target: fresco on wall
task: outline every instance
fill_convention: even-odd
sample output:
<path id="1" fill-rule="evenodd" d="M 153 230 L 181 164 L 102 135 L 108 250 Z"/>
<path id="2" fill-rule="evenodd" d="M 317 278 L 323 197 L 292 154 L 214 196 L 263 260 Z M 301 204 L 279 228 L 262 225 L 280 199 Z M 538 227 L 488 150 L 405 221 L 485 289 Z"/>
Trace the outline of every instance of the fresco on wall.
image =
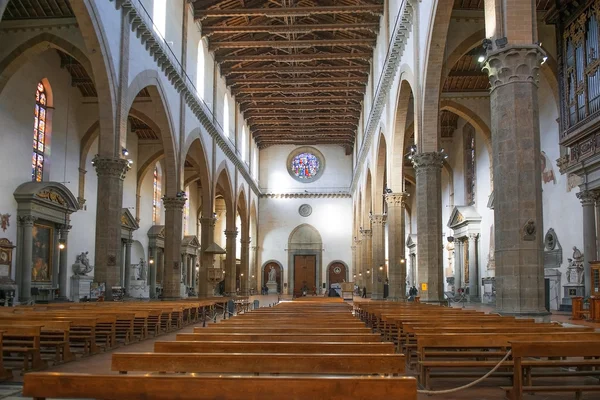
<path id="1" fill-rule="evenodd" d="M 306 152 L 297 155 L 292 159 L 291 166 L 292 173 L 297 177 L 301 179 L 311 179 L 318 173 L 320 165 L 319 160 L 314 154 Z"/>
<path id="2" fill-rule="evenodd" d="M 32 231 L 33 238 L 32 255 L 32 281 L 42 282 L 51 280 L 52 255 L 53 227 L 38 224 L 34 224 Z"/>
<path id="3" fill-rule="evenodd" d="M 544 151 L 541 151 L 541 159 L 542 179 L 544 184 L 551 183 L 556 184 L 556 178 L 553 170 L 552 163 Z"/>

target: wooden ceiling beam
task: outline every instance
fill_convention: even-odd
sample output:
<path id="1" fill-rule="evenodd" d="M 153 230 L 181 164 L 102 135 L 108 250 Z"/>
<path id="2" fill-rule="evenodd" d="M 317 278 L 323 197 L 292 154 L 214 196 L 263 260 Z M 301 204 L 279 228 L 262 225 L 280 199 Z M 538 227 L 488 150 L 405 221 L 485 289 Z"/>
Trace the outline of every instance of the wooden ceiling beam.
<path id="1" fill-rule="evenodd" d="M 362 95 L 348 95 L 344 96 L 298 96 L 294 97 L 286 96 L 279 96 L 263 97 L 255 96 L 244 98 L 243 96 L 236 100 L 241 104 L 248 103 L 252 102 L 257 103 L 276 102 L 293 103 L 300 103 L 320 101 L 345 101 L 360 102 L 364 99 Z"/>
<path id="2" fill-rule="evenodd" d="M 261 127 L 253 131 L 253 135 L 260 135 L 266 133 L 273 135 L 272 131 L 273 132 L 281 132 L 285 131 L 291 134 L 307 134 L 306 129 L 301 127 Z M 327 134 L 331 134 L 340 133 L 353 135 L 356 133 L 355 129 L 346 127 L 338 127 L 326 126 L 318 129 L 321 131 L 327 131 Z"/>
<path id="3" fill-rule="evenodd" d="M 250 78 L 246 79 L 242 78 L 231 78 L 227 79 L 227 86 L 246 85 L 282 84 L 302 84 L 325 83 L 355 82 L 366 84 L 368 80 L 368 76 L 363 76 L 332 77 L 309 78 L 305 78 L 266 78 L 260 79 Z"/>
<path id="4" fill-rule="evenodd" d="M 209 51 L 215 51 L 225 49 L 265 48 L 282 49 L 300 48 L 323 47 L 327 47 L 331 46 L 338 47 L 361 46 L 374 48 L 376 44 L 376 39 L 328 39 L 316 40 L 291 40 L 287 41 L 283 40 L 271 41 L 225 41 L 211 40 L 209 44 Z"/>
<path id="5" fill-rule="evenodd" d="M 195 10 L 194 15 L 195 19 L 200 19 L 230 17 L 264 16 L 270 18 L 277 18 L 295 16 L 303 16 L 329 14 L 369 14 L 377 16 L 383 14 L 383 4 L 378 5 L 364 5 L 342 6 L 295 7 L 254 8 L 222 9 Z"/>
<path id="6" fill-rule="evenodd" d="M 488 77 L 486 74 L 481 71 L 463 71 L 451 70 L 448 75 L 450 77 L 483 77 L 487 79 Z"/>
<path id="7" fill-rule="evenodd" d="M 253 127 L 267 125 L 271 126 L 290 125 L 296 126 L 300 125 L 317 126 L 321 124 L 353 125 L 356 125 L 358 122 L 358 117 L 354 120 L 343 120 L 331 119 L 309 120 L 257 120 L 253 121 L 248 125 L 252 128 Z"/>
<path id="8" fill-rule="evenodd" d="M 242 112 L 255 109 L 256 110 L 319 110 L 317 109 L 329 110 L 352 109 L 361 110 L 362 108 L 361 104 L 345 105 L 319 104 L 315 105 L 305 105 L 307 104 L 297 105 L 282 104 L 280 105 L 241 105 L 240 108 Z"/>
<path id="9" fill-rule="evenodd" d="M 202 36 L 210 36 L 216 34 L 233 34 L 256 33 L 283 34 L 292 33 L 332 32 L 337 31 L 365 31 L 377 33 L 379 28 L 379 23 L 356 23 L 352 24 L 342 23 L 337 24 L 312 24 L 290 25 L 254 25 L 232 26 L 202 26 Z"/>
<path id="10" fill-rule="evenodd" d="M 226 76 L 234 74 L 260 74 L 264 73 L 275 74 L 302 74 L 325 73 L 348 73 L 352 72 L 357 73 L 369 73 L 370 67 L 366 65 L 362 66 L 304 66 L 282 67 L 275 68 L 271 67 L 244 67 L 234 68 L 221 66 L 220 69 L 222 74 Z"/>
<path id="11" fill-rule="evenodd" d="M 339 87 L 288 87 L 266 88 L 232 88 L 231 92 L 234 96 L 241 93 L 245 94 L 262 93 L 322 93 L 345 92 L 351 92 L 364 93 L 366 87 L 362 86 L 341 86 Z"/>
<path id="12" fill-rule="evenodd" d="M 367 52 L 353 53 L 341 52 L 343 53 L 325 53 L 303 54 L 254 55 L 235 55 L 217 56 L 215 60 L 219 63 L 224 63 L 261 62 L 269 62 L 273 63 L 288 62 L 307 62 L 333 60 L 370 60 L 373 54 Z"/>
<path id="13" fill-rule="evenodd" d="M 304 118 L 327 117 L 332 117 L 331 113 L 321 113 L 317 112 L 301 113 L 279 113 L 257 112 L 251 111 L 244 114 L 245 118 L 260 118 L 269 117 L 278 118 L 283 117 Z M 346 116 L 355 117 L 360 117 L 360 113 L 356 111 L 347 111 L 345 112 L 334 113 L 336 117 L 342 117 Z"/>

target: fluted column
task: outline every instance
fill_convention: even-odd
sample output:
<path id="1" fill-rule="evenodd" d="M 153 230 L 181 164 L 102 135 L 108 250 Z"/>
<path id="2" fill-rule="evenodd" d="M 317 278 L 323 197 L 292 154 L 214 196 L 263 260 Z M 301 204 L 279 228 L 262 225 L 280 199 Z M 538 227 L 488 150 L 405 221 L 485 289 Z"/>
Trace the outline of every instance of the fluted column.
<path id="1" fill-rule="evenodd" d="M 235 294 L 236 290 L 236 239 L 238 234 L 238 230 L 225 230 L 226 242 L 226 262 L 225 285 L 225 292 L 228 292 L 230 294 Z"/>
<path id="2" fill-rule="evenodd" d="M 22 303 L 28 302 L 31 297 L 31 285 L 32 267 L 33 259 L 32 261 L 33 239 L 33 226 L 37 218 L 32 216 L 22 216 L 18 218 L 22 228 L 23 236 L 22 248 L 20 249 L 22 257 L 21 274 L 21 279 L 19 291 L 19 301 Z"/>
<path id="3" fill-rule="evenodd" d="M 441 215 L 442 211 L 441 194 L 441 170 L 443 163 L 443 154 L 436 152 L 415 154 L 412 160 L 416 173 L 417 234 L 417 256 L 418 260 L 417 273 L 417 286 L 422 301 L 431 301 L 435 302 L 444 300 L 443 292 L 444 280 L 443 265 L 442 220 Z M 423 283 L 427 285 L 427 290 L 423 290 Z"/>
<path id="4" fill-rule="evenodd" d="M 363 284 L 367 289 L 367 294 L 371 295 L 372 291 L 372 281 L 371 276 L 372 272 L 372 232 L 369 228 L 369 230 L 361 230 L 362 238 L 362 249 L 361 251 L 363 275 Z"/>
<path id="5" fill-rule="evenodd" d="M 538 45 L 509 45 L 488 53 L 484 69 L 488 73 L 491 85 L 490 98 L 495 205 L 494 209 L 496 277 L 496 310 L 502 314 L 535 315 L 546 315 L 545 302 L 543 252 L 543 228 L 541 166 L 540 157 L 534 155 L 540 154 L 540 141 L 538 91 L 539 70 L 544 54 Z M 500 8 L 485 12 L 505 12 Z M 522 33 L 512 26 L 515 35 Z M 523 21 L 528 20 L 529 16 L 523 15 Z M 498 17 L 506 18 L 509 14 Z"/>
<path id="6" fill-rule="evenodd" d="M 591 288 L 590 275 L 591 277 L 590 261 L 596 261 L 597 257 L 596 227 L 595 212 L 595 203 L 599 197 L 598 192 L 590 190 L 584 190 L 576 194 L 581 202 L 583 210 L 583 230 L 584 252 L 584 273 L 585 295 L 587 298 L 591 293 Z"/>
<path id="7" fill-rule="evenodd" d="M 372 288 L 372 299 L 380 300 L 383 299 L 384 291 L 385 269 L 385 226 L 388 215 L 370 215 L 372 230 L 372 266 L 373 268 L 371 276 Z"/>
<path id="8" fill-rule="evenodd" d="M 186 267 L 182 264 L 180 255 L 182 238 L 182 228 L 183 208 L 187 199 L 184 197 L 170 197 L 164 196 L 163 203 L 165 210 L 165 252 L 164 257 L 165 259 L 163 281 L 163 299 L 177 299 L 181 297 L 181 278 L 182 268 Z"/>
<path id="9" fill-rule="evenodd" d="M 68 251 L 69 247 L 68 242 L 68 235 L 71 225 L 60 225 L 60 236 L 63 241 L 65 245 L 65 249 L 59 249 L 60 254 L 59 271 L 59 285 L 60 299 L 67 299 L 67 289 L 69 284 L 68 279 Z"/>
<path id="10" fill-rule="evenodd" d="M 469 246 L 468 250 L 469 256 L 469 296 L 472 301 L 481 301 L 479 292 L 480 286 L 479 267 L 477 253 L 478 255 L 478 250 L 479 234 L 470 234 L 468 239 L 469 241 Z"/>
<path id="11" fill-rule="evenodd" d="M 251 237 L 241 238 L 241 252 L 240 256 L 241 266 L 241 273 L 244 275 L 240 277 L 240 292 L 245 295 L 248 289 L 248 284 L 250 276 L 249 271 L 249 249 L 251 241 Z"/>
<path id="12" fill-rule="evenodd" d="M 396 301 L 406 299 L 406 288 L 407 266 L 405 248 L 405 207 L 408 195 L 407 191 L 400 193 L 389 193 L 385 195 L 387 206 L 388 240 L 389 274 L 389 300 Z"/>
<path id="13" fill-rule="evenodd" d="M 207 280 L 208 268 L 213 268 L 213 255 L 204 253 L 204 251 L 214 240 L 214 230 L 216 219 L 212 217 L 200 217 L 201 233 L 201 245 L 202 249 L 200 262 L 200 266 L 198 274 L 198 297 L 206 297 L 209 293 L 209 284 Z"/>
<path id="14" fill-rule="evenodd" d="M 118 285 L 120 272 L 122 244 L 121 240 L 121 219 L 123 191 L 123 181 L 129 167 L 127 160 L 117 157 L 103 157 L 97 156 L 92 160 L 98 176 L 97 187 L 96 231 L 95 240 L 95 262 L 94 281 L 106 284 L 105 300 L 112 300 L 112 286 Z"/>

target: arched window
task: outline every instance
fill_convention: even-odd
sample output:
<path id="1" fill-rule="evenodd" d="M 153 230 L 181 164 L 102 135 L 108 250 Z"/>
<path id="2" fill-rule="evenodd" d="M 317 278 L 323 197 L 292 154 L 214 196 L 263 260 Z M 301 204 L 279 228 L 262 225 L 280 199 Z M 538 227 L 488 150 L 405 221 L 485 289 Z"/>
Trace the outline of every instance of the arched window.
<path id="1" fill-rule="evenodd" d="M 229 105 L 228 96 L 229 95 L 225 94 L 223 102 L 223 127 L 224 133 L 226 137 L 229 137 Z"/>
<path id="2" fill-rule="evenodd" d="M 241 149 L 242 156 L 242 160 L 245 162 L 247 159 L 247 137 L 245 127 L 242 127 Z"/>
<path id="3" fill-rule="evenodd" d="M 470 124 L 466 124 L 463 130 L 463 132 L 465 143 L 464 151 L 465 165 L 465 176 L 466 204 L 471 205 L 475 205 L 476 175 L 476 154 L 475 129 Z"/>
<path id="4" fill-rule="evenodd" d="M 46 88 L 42 82 L 39 82 L 37 86 L 36 95 L 36 99 L 34 113 L 33 151 L 32 162 L 32 181 L 41 182 L 43 178 L 45 157 L 47 141 L 47 98 Z"/>
<path id="5" fill-rule="evenodd" d="M 190 206 L 189 187 L 187 187 L 185 191 L 185 198 L 186 196 L 187 200 L 185 203 L 183 217 L 183 229 L 184 235 L 189 235 L 188 228 L 189 230 Z"/>
<path id="6" fill-rule="evenodd" d="M 157 33 L 165 39 L 166 33 L 166 18 L 167 0 L 154 0 L 153 5 L 153 16 L 152 16 L 154 24 L 154 28 Z"/>
<path id="7" fill-rule="evenodd" d="M 155 167 L 153 174 L 153 202 L 152 217 L 152 221 L 154 225 L 160 224 L 160 213 L 161 191 L 161 172 L 159 168 L 158 163 Z"/>
<path id="8" fill-rule="evenodd" d="M 197 92 L 200 98 L 204 99 L 204 91 L 205 69 L 205 61 L 204 44 L 202 40 L 200 40 L 198 45 L 197 64 L 196 87 Z"/>

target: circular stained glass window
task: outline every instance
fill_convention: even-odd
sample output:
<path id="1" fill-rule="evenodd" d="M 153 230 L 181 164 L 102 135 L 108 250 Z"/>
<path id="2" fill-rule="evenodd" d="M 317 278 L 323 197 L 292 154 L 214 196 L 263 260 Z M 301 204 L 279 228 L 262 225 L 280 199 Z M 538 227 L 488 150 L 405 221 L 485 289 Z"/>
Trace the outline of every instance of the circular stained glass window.
<path id="1" fill-rule="evenodd" d="M 298 181 L 306 183 L 314 181 L 319 178 L 323 171 L 324 167 L 324 159 L 320 152 L 312 148 L 300 148 L 291 153 L 288 159 L 288 170 L 291 176 Z"/>

